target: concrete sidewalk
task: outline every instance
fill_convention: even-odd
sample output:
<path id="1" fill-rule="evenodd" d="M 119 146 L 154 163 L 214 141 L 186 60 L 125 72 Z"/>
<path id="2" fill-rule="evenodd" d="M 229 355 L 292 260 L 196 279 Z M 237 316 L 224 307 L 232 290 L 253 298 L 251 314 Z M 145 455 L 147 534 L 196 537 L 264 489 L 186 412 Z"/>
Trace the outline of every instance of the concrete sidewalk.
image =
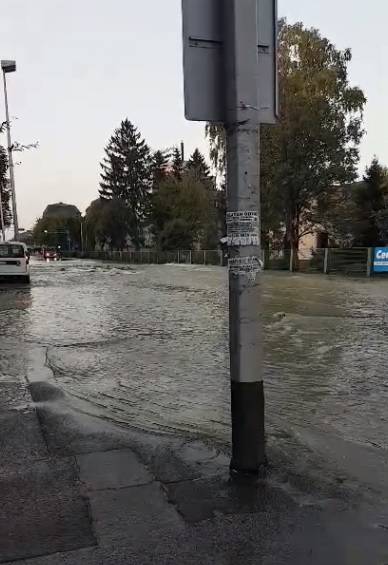
<path id="1" fill-rule="evenodd" d="M 22 381 L 0 381 L 0 563 L 18 562 L 27 565 L 202 564 L 231 565 L 286 564 L 388 564 L 388 520 L 383 508 L 378 510 L 370 504 L 359 505 L 353 487 L 338 481 L 316 484 L 311 477 L 284 477 L 276 473 L 254 484 L 230 482 L 228 472 L 228 457 L 215 448 L 194 440 L 145 435 L 115 426 L 83 414 L 81 403 L 75 411 L 55 384 L 35 380 L 28 386 Z"/>

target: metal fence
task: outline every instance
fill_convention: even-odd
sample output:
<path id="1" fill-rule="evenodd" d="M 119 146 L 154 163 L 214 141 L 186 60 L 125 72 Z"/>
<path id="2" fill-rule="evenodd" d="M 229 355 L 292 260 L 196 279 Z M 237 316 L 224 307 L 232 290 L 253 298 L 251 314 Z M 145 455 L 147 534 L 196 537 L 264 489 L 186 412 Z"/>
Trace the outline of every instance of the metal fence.
<path id="1" fill-rule="evenodd" d="M 64 254 L 65 256 L 74 257 L 81 257 L 102 260 L 112 261 L 120 263 L 135 264 L 187 264 L 210 265 L 217 265 L 221 266 L 226 264 L 226 259 L 222 250 L 187 250 L 167 251 L 145 250 L 139 251 L 90 251 L 82 253 L 78 252 Z"/>
<path id="2" fill-rule="evenodd" d="M 328 248 L 298 252 L 296 259 L 292 250 L 263 250 L 262 258 L 265 270 L 296 271 L 306 273 L 341 274 L 355 276 L 370 276 L 372 272 L 372 264 L 373 248 Z M 80 257 L 131 264 L 189 264 L 223 266 L 227 266 L 227 256 L 223 250 L 185 250 L 169 251 L 141 250 L 139 251 L 90 251 L 83 253 L 76 252 L 64 254 L 67 256 Z"/>
<path id="3" fill-rule="evenodd" d="M 296 271 L 306 273 L 340 274 L 356 276 L 370 276 L 372 272 L 372 248 L 327 248 L 323 249 L 316 249 L 309 251 L 299 251 L 296 258 L 292 250 L 285 250 L 267 251 L 265 254 L 265 269 L 273 270 Z"/>
<path id="4" fill-rule="evenodd" d="M 369 256 L 370 257 L 368 248 L 356 248 L 352 249 L 328 249 L 327 266 L 327 273 L 342 273 L 350 275 L 366 275 L 370 274 Z"/>

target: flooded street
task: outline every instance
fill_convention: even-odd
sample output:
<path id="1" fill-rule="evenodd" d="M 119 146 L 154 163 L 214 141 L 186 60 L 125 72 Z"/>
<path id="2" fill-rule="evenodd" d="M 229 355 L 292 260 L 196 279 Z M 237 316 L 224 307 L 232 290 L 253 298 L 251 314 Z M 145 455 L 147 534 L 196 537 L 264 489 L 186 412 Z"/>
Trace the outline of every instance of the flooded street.
<path id="1" fill-rule="evenodd" d="M 14 284 L 0 287 L 0 379 L 8 380 L 25 375 L 37 350 L 43 352 L 55 383 L 78 409 L 124 426 L 167 434 L 196 436 L 226 442 L 230 435 L 226 269 L 195 266 L 142 266 L 110 265 L 89 261 L 67 261 L 62 263 L 33 263 L 31 289 Z M 366 445 L 388 448 L 388 379 L 386 375 L 387 307 L 388 281 L 265 273 L 263 280 L 265 323 L 265 384 L 269 435 L 281 436 L 283 430 L 304 429 L 330 432 L 341 438 Z"/>

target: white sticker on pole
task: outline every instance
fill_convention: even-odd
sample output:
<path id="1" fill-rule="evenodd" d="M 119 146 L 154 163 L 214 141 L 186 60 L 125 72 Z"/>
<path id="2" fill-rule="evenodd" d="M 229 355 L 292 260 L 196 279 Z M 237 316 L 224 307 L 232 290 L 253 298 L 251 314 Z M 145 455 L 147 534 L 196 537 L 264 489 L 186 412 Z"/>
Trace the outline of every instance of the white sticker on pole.
<path id="1" fill-rule="evenodd" d="M 260 242 L 260 238 L 259 215 L 257 211 L 237 211 L 235 212 L 228 212 L 226 216 L 228 246 L 234 247 L 247 246 L 258 246 Z"/>
<path id="2" fill-rule="evenodd" d="M 261 271 L 263 267 L 263 263 L 258 257 L 254 256 L 248 257 L 229 258 L 229 270 L 232 275 L 237 276 L 246 276 L 248 280 L 255 281 L 257 274 Z"/>

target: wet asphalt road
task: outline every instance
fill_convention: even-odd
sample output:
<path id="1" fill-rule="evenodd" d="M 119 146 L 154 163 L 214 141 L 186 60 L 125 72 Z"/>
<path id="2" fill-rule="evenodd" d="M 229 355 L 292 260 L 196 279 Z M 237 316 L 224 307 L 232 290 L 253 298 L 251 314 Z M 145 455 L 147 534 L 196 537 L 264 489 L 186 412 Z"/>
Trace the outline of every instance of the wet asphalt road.
<path id="1" fill-rule="evenodd" d="M 154 546 L 150 544 L 150 557 L 143 554 L 149 540 L 149 518 L 154 511 L 148 484 L 124 496 L 121 486 L 100 493 L 101 483 L 115 476 L 134 481 L 133 463 L 128 469 L 119 458 L 138 455 L 155 482 L 152 498 L 157 501 L 157 539 L 166 540 L 171 562 L 252 563 L 290 563 L 360 564 L 387 562 L 388 505 L 385 353 L 387 281 L 266 273 L 263 278 L 265 337 L 265 369 L 269 466 L 266 479 L 248 488 L 228 482 L 228 473 L 229 411 L 227 300 L 226 270 L 220 268 L 188 266 L 126 266 L 84 261 L 67 261 L 55 264 L 34 262 L 31 288 L 16 284 L 0 286 L 0 403 L 3 413 L 0 447 L 3 469 L 1 498 L 7 502 L 0 513 L 0 560 L 53 553 L 54 557 L 36 561 L 36 565 L 57 563 L 57 552 L 87 546 L 82 563 L 127 563 L 128 551 L 138 551 L 135 563 L 153 563 Z M 170 543 L 160 511 L 171 514 L 171 503 L 175 511 Z M 67 516 L 66 535 L 56 535 L 56 516 Z M 87 485 L 92 522 L 78 485 Z M 112 558 L 109 537 L 124 544 Z M 100 547 L 95 549 L 91 523 L 95 525 Z M 128 535 L 138 523 L 143 537 Z M 136 494 L 136 516 L 127 514 Z M 73 560 L 63 553 L 65 563 L 81 562 L 77 552 Z M 27 384 L 37 409 L 31 411 Z M 182 518 L 188 541 L 181 542 Z M 193 561 L 176 557 L 183 550 Z M 110 556 L 99 560 L 101 551 Z M 221 546 L 223 555 L 215 558 Z"/>
<path id="2" fill-rule="evenodd" d="M 47 363 L 59 388 L 76 401 L 82 400 L 84 410 L 105 419 L 142 430 L 175 435 L 180 434 L 229 442 L 229 406 L 227 302 L 226 270 L 220 268 L 193 266 L 134 266 L 110 265 L 89 261 L 65 261 L 60 263 L 33 262 L 31 288 L 13 284 L 0 286 L 0 326 L 1 344 L 0 377 L 7 380 L 27 370 L 32 350 L 44 349 Z M 266 273 L 263 280 L 265 331 L 265 372 L 268 426 L 269 433 L 282 437 L 283 430 L 323 430 L 345 440 L 386 449 L 388 445 L 386 354 L 388 282 L 314 276 Z"/>

